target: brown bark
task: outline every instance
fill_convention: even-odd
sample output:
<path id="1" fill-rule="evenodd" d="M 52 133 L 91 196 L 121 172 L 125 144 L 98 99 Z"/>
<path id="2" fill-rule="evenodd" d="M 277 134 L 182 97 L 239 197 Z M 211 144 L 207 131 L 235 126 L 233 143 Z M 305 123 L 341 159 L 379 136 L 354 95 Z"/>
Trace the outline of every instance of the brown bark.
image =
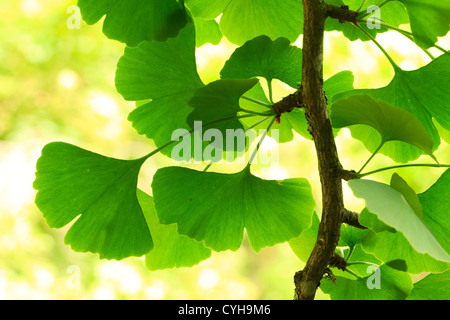
<path id="1" fill-rule="evenodd" d="M 306 300 L 314 299 L 316 291 L 324 274 L 329 271 L 328 266 L 336 264 L 335 249 L 339 241 L 341 224 L 343 219 L 344 208 L 342 188 L 342 178 L 347 177 L 349 172 L 343 169 L 339 160 L 327 107 L 326 99 L 323 87 L 323 46 L 325 21 L 330 13 L 330 7 L 322 0 L 303 0 L 304 19 L 303 46 L 302 83 L 301 91 L 303 107 L 305 108 L 305 115 L 309 125 L 309 131 L 313 138 L 316 150 L 322 191 L 322 215 L 316 242 L 311 254 L 303 270 L 296 273 L 294 278 L 296 287 L 295 294 L 295 299 Z"/>

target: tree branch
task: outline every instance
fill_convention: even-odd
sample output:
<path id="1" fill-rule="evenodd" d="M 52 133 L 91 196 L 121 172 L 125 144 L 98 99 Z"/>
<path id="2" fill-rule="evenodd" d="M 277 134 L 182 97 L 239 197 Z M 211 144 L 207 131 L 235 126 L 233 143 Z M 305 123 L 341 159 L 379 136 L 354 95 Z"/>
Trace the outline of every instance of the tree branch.
<path id="1" fill-rule="evenodd" d="M 356 11 L 349 10 L 349 6 L 343 5 L 340 7 L 330 4 L 326 4 L 326 13 L 328 17 L 339 20 L 340 23 L 349 22 L 350 22 L 356 25 L 358 22 L 357 23 L 357 18 L 358 12 Z"/>
<path id="2" fill-rule="evenodd" d="M 368 228 L 360 224 L 359 219 L 359 214 L 355 212 L 350 211 L 346 209 L 344 209 L 342 220 L 342 222 L 351 226 L 361 229 L 366 229 Z"/>
<path id="3" fill-rule="evenodd" d="M 302 100 L 305 110 L 305 116 L 309 125 L 309 130 L 313 138 L 317 155 L 322 192 L 322 217 L 315 245 L 302 273 L 296 280 L 295 299 L 308 300 L 314 299 L 315 293 L 328 266 L 333 260 L 334 252 L 339 240 L 342 215 L 344 209 L 342 187 L 342 172 L 344 172 L 339 160 L 328 111 L 323 85 L 323 46 L 325 21 L 329 14 L 329 6 L 322 0 L 303 0 L 304 20 L 303 47 L 302 80 Z"/>
<path id="4" fill-rule="evenodd" d="M 296 108 L 300 108 L 303 107 L 303 101 L 302 96 L 301 87 L 300 85 L 300 89 L 296 91 L 296 92 L 285 97 L 281 100 L 276 103 L 273 104 L 272 107 L 277 116 L 277 122 L 279 125 L 281 114 L 292 111 Z"/>

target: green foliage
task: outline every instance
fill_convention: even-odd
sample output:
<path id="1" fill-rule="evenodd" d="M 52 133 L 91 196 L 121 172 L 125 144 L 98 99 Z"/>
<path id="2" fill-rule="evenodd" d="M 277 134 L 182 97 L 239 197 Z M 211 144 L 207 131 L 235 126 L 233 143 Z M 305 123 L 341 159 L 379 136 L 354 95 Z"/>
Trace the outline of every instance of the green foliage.
<path id="1" fill-rule="evenodd" d="M 145 257 L 145 261 L 146 267 L 150 270 L 158 270 L 177 267 L 191 267 L 203 260 L 208 259 L 211 255 L 211 250 L 207 248 L 202 244 L 184 235 L 180 235 L 177 231 L 177 227 L 175 224 L 167 225 L 160 223 L 154 206 L 153 198 L 144 192 L 138 189 L 137 196 L 154 241 L 154 247 Z"/>
<path id="2" fill-rule="evenodd" d="M 399 0 L 407 9 L 410 21 L 412 34 L 413 34 L 416 42 L 419 46 L 426 48 L 433 46 L 437 41 L 439 37 L 446 35 L 449 29 L 450 21 L 450 2 L 442 1 L 437 2 L 432 0 Z"/>
<path id="3" fill-rule="evenodd" d="M 102 156 L 65 143 L 56 142 L 47 145 L 43 150 L 42 155 L 37 164 L 37 172 L 34 187 L 38 192 L 35 202 L 42 212 L 49 226 L 60 229 L 81 214 L 66 234 L 65 243 L 70 244 L 75 251 L 100 253 L 101 257 L 109 259 L 122 259 L 129 256 L 141 256 L 151 250 L 154 245 L 142 211 L 136 196 L 137 179 L 140 168 L 146 158 L 130 161 L 114 159 Z"/>
<path id="4" fill-rule="evenodd" d="M 107 37 L 124 42 L 130 46 L 135 46 L 144 41 L 165 41 L 167 38 L 176 36 L 179 30 L 185 25 L 188 20 L 183 7 L 177 0 L 152 0 L 148 1 L 134 0 L 79 0 L 78 3 L 84 19 L 88 24 L 96 24 L 105 14 L 106 16 L 103 27 L 103 31 Z"/>
<path id="5" fill-rule="evenodd" d="M 265 180 L 251 173 L 251 160 L 242 171 L 231 173 L 205 172 L 199 171 L 182 167 L 165 167 L 156 171 L 151 185 L 153 197 L 137 189 L 138 175 L 145 161 L 158 152 L 170 157 L 179 137 L 173 137 L 174 130 L 185 130 L 183 137 L 199 134 L 194 122 L 201 121 L 206 128 L 216 128 L 226 137 L 227 129 L 271 128 L 275 120 L 273 89 L 274 81 L 282 81 L 290 93 L 299 88 L 302 78 L 303 50 L 292 44 L 302 32 L 302 1 L 228 0 L 209 1 L 203 0 L 99 1 L 79 0 L 84 21 L 92 25 L 105 16 L 103 30 L 107 37 L 121 41 L 127 45 L 117 65 L 115 83 L 117 91 L 127 100 L 136 102 L 137 107 L 128 117 L 136 131 L 152 139 L 157 149 L 138 159 L 120 160 L 104 156 L 61 142 L 46 144 L 38 162 L 34 187 L 37 191 L 36 202 L 50 228 L 61 228 L 74 221 L 64 240 L 76 251 L 98 253 L 102 258 L 119 260 L 131 256 L 146 256 L 146 267 L 151 270 L 179 267 L 190 267 L 210 257 L 213 251 L 238 250 L 246 234 L 254 252 L 286 241 L 300 260 L 306 262 L 317 239 L 320 222 L 310 184 L 306 179 Z M 449 174 L 448 169 L 435 184 L 419 195 L 395 172 L 389 185 L 374 180 L 354 179 L 347 183 L 355 195 L 366 202 L 359 221 L 369 229 L 363 231 L 343 224 L 337 253 L 348 261 L 347 272 L 336 270 L 321 282 L 320 288 L 333 299 L 419 299 L 438 288 L 441 295 L 449 295 L 448 274 L 450 245 L 448 212 Z M 440 130 L 445 137 L 450 129 L 450 116 L 448 112 L 450 56 L 443 54 L 418 70 L 406 71 L 396 65 L 385 50 L 380 47 L 394 68 L 394 77 L 387 86 L 375 89 L 354 89 L 352 71 L 342 71 L 324 80 L 324 89 L 330 101 L 329 109 L 335 137 L 341 128 L 349 128 L 353 137 L 361 141 L 372 154 L 359 173 L 378 151 L 401 163 L 412 161 L 424 154 L 431 156 L 441 143 Z M 375 40 L 376 34 L 392 29 L 406 35 L 424 49 L 434 46 L 438 38 L 449 31 L 450 6 L 446 3 L 414 0 L 385 1 L 381 9 L 383 26 L 379 29 L 366 28 L 366 9 L 379 1 L 334 0 L 328 2 L 340 6 L 345 4 L 358 11 L 358 25 L 327 19 L 326 31 L 337 30 L 350 40 Z M 223 36 L 238 46 L 220 72 L 220 78 L 205 85 L 197 72 L 196 49 L 206 43 L 219 44 Z M 308 139 L 312 139 L 304 109 L 296 109 L 279 117 L 280 143 L 292 142 L 295 132 Z M 430 275 L 413 285 L 410 273 L 418 274 L 422 272 L 443 273 Z M 396 27 L 409 21 L 412 33 L 403 32 Z M 381 281 L 382 289 L 370 288 L 369 281 Z M 226 152 L 244 151 L 234 148 L 228 149 L 225 139 L 221 146 Z M 367 265 L 377 266 L 368 274 Z M 270 126 L 263 122 L 271 117 Z M 188 145 L 195 150 L 195 142 Z M 202 150 L 209 144 L 202 142 Z"/>
<path id="6" fill-rule="evenodd" d="M 362 180 L 353 180 L 349 181 L 349 185 L 356 197 L 365 199 L 367 209 L 371 212 L 377 215 L 378 218 L 387 225 L 394 228 L 405 236 L 413 247 L 420 253 L 427 253 L 434 258 L 441 261 L 450 262 L 450 257 L 441 246 L 429 228 L 422 219 L 420 219 L 401 194 L 393 188 L 385 184 L 376 181 L 360 179 Z"/>
<path id="7" fill-rule="evenodd" d="M 281 181 L 269 180 L 263 180 L 251 174 L 249 165 L 243 171 L 232 174 L 227 174 L 203 172 L 177 167 L 171 167 L 159 169 L 153 179 L 152 188 L 154 193 L 155 205 L 160 220 L 164 223 L 178 223 L 178 233 L 184 234 L 199 241 L 204 241 L 205 245 L 216 251 L 231 250 L 237 250 L 241 245 L 245 227 L 252 248 L 258 252 L 261 248 L 283 242 L 297 236 L 311 225 L 311 218 L 315 205 L 310 186 L 306 179 L 289 179 Z M 278 198 L 273 197 L 280 194 Z"/>
<path id="8" fill-rule="evenodd" d="M 377 131 L 381 136 L 380 146 L 383 146 L 386 142 L 393 141 L 402 141 L 415 146 L 423 150 L 427 154 L 432 155 L 433 141 L 419 120 L 412 114 L 400 108 L 391 105 L 381 100 L 376 101 L 370 95 L 353 95 L 348 98 L 334 103 L 332 107 L 331 119 L 333 126 L 338 128 L 349 127 L 355 125 L 368 125 Z"/>

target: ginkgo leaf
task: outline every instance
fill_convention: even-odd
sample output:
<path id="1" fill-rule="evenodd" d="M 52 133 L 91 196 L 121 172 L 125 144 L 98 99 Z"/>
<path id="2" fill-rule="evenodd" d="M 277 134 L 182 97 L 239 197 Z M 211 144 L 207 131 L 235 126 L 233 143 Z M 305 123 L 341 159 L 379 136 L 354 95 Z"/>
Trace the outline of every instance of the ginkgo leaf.
<path id="1" fill-rule="evenodd" d="M 214 20 L 194 19 L 196 38 L 196 47 L 200 47 L 207 43 L 210 43 L 217 46 L 220 42 L 223 36 L 220 30 L 218 23 Z"/>
<path id="2" fill-rule="evenodd" d="M 220 27 L 224 35 L 234 44 L 241 45 L 247 41 L 261 35 L 266 35 L 274 40 L 280 37 L 286 37 L 290 42 L 294 42 L 302 32 L 303 20 L 302 10 L 303 12 L 302 2 L 298 0 L 286 0 L 282 1 L 274 0 L 231 0 L 224 10 L 220 22 Z"/>
<path id="3" fill-rule="evenodd" d="M 419 274 L 423 272 L 443 272 L 449 268 L 449 264 L 445 262 L 435 260 L 430 255 L 419 253 L 413 248 L 401 232 L 392 232 L 385 231 L 377 233 L 371 231 L 362 239 L 363 250 L 374 255 L 379 259 L 386 262 L 398 259 L 405 261 L 408 273 Z"/>
<path id="4" fill-rule="evenodd" d="M 243 171 L 232 174 L 226 174 L 210 172 L 202 172 L 180 167 L 167 167 L 158 170 L 154 176 L 152 186 L 155 205 L 160 221 L 166 224 L 177 223 L 179 233 L 184 234 L 199 241 L 203 241 L 206 246 L 216 251 L 231 250 L 236 250 L 241 246 L 245 227 L 252 248 L 258 252 L 261 248 L 283 242 L 297 236 L 311 225 L 311 220 L 315 204 L 308 181 L 304 179 L 288 179 L 280 181 L 272 180 L 263 180 L 251 174 L 249 165 Z"/>
<path id="5" fill-rule="evenodd" d="M 406 7 L 410 20 L 411 30 L 417 44 L 424 48 L 428 48 L 438 41 L 438 37 L 445 36 L 450 29 L 450 2 L 446 1 L 424 0 L 398 0 Z"/>
<path id="6" fill-rule="evenodd" d="M 450 233 L 450 220 L 447 215 L 450 211 L 450 204 L 448 200 L 450 197 L 450 169 L 447 169 L 435 183 L 428 189 L 424 192 L 418 195 L 423 211 L 423 220 L 431 230 L 446 251 L 450 253 L 450 240 L 448 236 Z"/>
<path id="7" fill-rule="evenodd" d="M 410 295 L 407 298 L 407 300 L 447 300 L 450 295 L 450 286 L 448 285 L 450 282 L 450 270 L 442 273 L 434 274 L 429 274 L 417 282 L 415 283 Z"/>
<path id="8" fill-rule="evenodd" d="M 310 227 L 306 230 L 302 231 L 302 232 L 299 236 L 289 240 L 289 245 L 292 250 L 298 258 L 302 261 L 306 263 L 313 249 L 317 239 L 318 232 L 320 221 L 316 212 L 314 212 L 312 219 L 312 223 Z"/>
<path id="9" fill-rule="evenodd" d="M 154 207 L 153 198 L 144 192 L 138 189 L 137 196 L 153 238 L 154 246 L 152 250 L 145 256 L 145 263 L 147 268 L 152 271 L 170 268 L 191 267 L 208 258 L 211 256 L 211 250 L 205 247 L 200 243 L 186 236 L 178 234 L 176 224 L 166 225 L 160 223 Z"/>
<path id="10" fill-rule="evenodd" d="M 236 118 L 239 111 L 240 111 L 239 100 L 243 94 L 249 90 L 258 83 L 258 79 L 220 79 L 200 88 L 195 92 L 188 104 L 194 109 L 187 118 L 187 122 L 192 129 L 196 128 L 196 122 L 205 123 L 213 123 L 222 119 L 230 119 L 210 126 L 207 129 L 218 129 L 221 133 L 221 144 L 217 141 L 213 141 L 214 146 L 219 150 L 234 151 L 243 151 L 246 144 L 245 139 L 245 133 L 242 123 Z M 234 139 L 235 135 L 242 139 L 243 143 L 229 143 L 229 139 Z"/>
<path id="11" fill-rule="evenodd" d="M 213 0 L 215 1 L 207 0 L 185 0 L 186 4 L 193 16 L 203 19 L 210 20 L 208 19 L 213 19 L 217 17 L 224 11 L 227 6 L 232 0 Z"/>
<path id="12" fill-rule="evenodd" d="M 370 13 L 367 17 L 368 22 L 359 22 L 358 25 L 375 38 L 378 33 L 382 33 L 388 31 L 388 29 L 379 25 L 375 25 L 376 20 L 370 20 L 373 18 L 378 18 L 383 22 L 395 27 L 409 22 L 408 15 L 405 7 L 400 2 L 394 1 L 389 2 L 380 8 L 373 7 L 380 4 L 380 0 L 368 0 L 363 2 L 361 0 L 329 0 L 328 3 L 338 6 L 344 5 L 348 5 L 350 10 L 358 10 L 362 13 Z M 359 40 L 366 41 L 371 39 L 366 35 L 356 26 L 352 23 L 342 23 L 335 19 L 327 19 L 325 25 L 325 31 L 341 31 L 345 37 L 351 41 Z M 364 4 L 360 9 L 362 2 Z"/>
<path id="13" fill-rule="evenodd" d="M 103 26 L 103 32 L 109 38 L 121 41 L 125 43 L 129 46 L 136 46 L 143 41 L 164 41 L 168 38 L 175 37 L 178 33 L 186 24 L 188 20 L 184 7 L 176 0 L 149 0 L 145 1 L 139 0 L 78 0 L 78 4 L 83 18 L 88 24 L 96 24 L 102 17 L 106 15 Z"/>
<path id="14" fill-rule="evenodd" d="M 405 180 L 400 177 L 396 172 L 391 176 L 390 186 L 401 194 L 408 204 L 414 211 L 419 218 L 423 218 L 422 206 L 420 202 L 419 198 L 413 189 L 409 186 Z"/>
<path id="15" fill-rule="evenodd" d="M 136 101 L 152 99 L 151 101 L 139 106 L 129 114 L 129 119 L 138 133 L 144 134 L 149 138 L 154 140 L 155 144 L 159 147 L 172 140 L 172 134 L 177 129 L 191 130 L 187 123 L 187 118 L 192 109 L 187 104 L 197 89 L 204 86 L 197 72 L 195 54 L 195 37 L 193 27 L 189 25 L 182 30 L 176 38 L 171 38 L 164 42 L 145 42 L 135 48 L 126 48 L 124 54 L 118 62 L 115 81 L 117 90 L 126 100 Z M 170 155 L 175 144 L 162 150 L 163 154 Z"/>
<path id="16" fill-rule="evenodd" d="M 45 146 L 37 163 L 36 179 L 32 186 L 38 191 L 35 202 L 41 211 L 48 225 L 53 228 L 61 228 L 77 218 L 65 236 L 65 243 L 70 245 L 74 251 L 99 253 L 101 258 L 120 260 L 129 256 L 141 256 L 149 252 L 153 246 L 151 235 L 136 196 L 138 174 L 142 165 L 146 158 L 134 160 L 121 160 L 103 156 L 66 143 L 54 142 Z"/>
<path id="17" fill-rule="evenodd" d="M 368 95 L 354 95 L 345 99 L 339 100 L 332 105 L 331 110 L 332 110 L 330 118 L 334 127 L 341 128 L 356 125 L 367 125 L 377 130 L 381 137 L 380 146 L 390 141 L 400 141 L 408 143 L 421 149 L 428 154 L 432 156 L 433 141 L 426 130 L 418 119 L 412 114 L 401 108 L 393 106 L 381 100 L 376 100 Z"/>
<path id="18" fill-rule="evenodd" d="M 267 35 L 262 35 L 247 42 L 241 47 L 235 50 L 220 72 L 221 78 L 242 79 L 260 76 L 265 78 L 269 82 L 276 78 L 294 88 L 298 88 L 297 87 L 301 81 L 302 69 L 302 50 L 295 46 L 291 45 L 289 40 L 285 38 L 279 38 L 273 41 Z"/>
<path id="19" fill-rule="evenodd" d="M 426 253 L 435 259 L 441 261 L 450 262 L 450 256 L 442 247 L 434 235 L 426 224 L 414 211 L 399 192 L 387 185 L 376 181 L 360 179 L 361 180 L 352 180 L 347 183 L 356 197 L 364 199 L 368 210 L 375 215 L 383 222 L 387 225 L 394 228 L 399 232 L 401 232 L 418 253 Z"/>
<path id="20" fill-rule="evenodd" d="M 325 278 L 321 281 L 320 288 L 322 291 L 330 295 L 331 299 L 336 300 L 404 300 L 410 293 L 413 287 L 411 277 L 407 273 L 395 270 L 386 265 L 382 265 L 378 268 L 368 268 L 369 272 L 371 269 L 374 274 L 370 274 L 363 278 L 353 279 L 346 278 L 339 276 L 336 277 L 335 283 L 330 279 Z"/>
<path id="21" fill-rule="evenodd" d="M 399 69 L 395 69 L 395 75 L 391 82 L 385 87 L 374 89 L 358 89 L 345 92 L 338 94 L 333 98 L 333 102 L 354 95 L 368 94 L 377 99 L 382 100 L 394 106 L 399 107 L 408 111 L 418 118 L 433 140 L 433 151 L 440 145 L 440 137 L 432 119 L 433 118 L 443 127 L 448 130 L 450 129 L 450 116 L 447 107 L 450 96 L 449 95 L 450 77 L 447 76 L 450 72 L 450 56 L 443 54 L 425 66 L 419 69 L 410 71 L 406 71 Z M 381 148 L 380 152 L 388 156 L 398 162 L 406 162 L 417 159 L 424 152 L 417 148 L 417 147 L 400 142 L 392 141 Z M 350 129 L 353 137 L 363 142 L 366 147 L 370 152 L 374 152 L 380 143 L 380 137 L 374 129 L 366 126 L 356 126 Z"/>

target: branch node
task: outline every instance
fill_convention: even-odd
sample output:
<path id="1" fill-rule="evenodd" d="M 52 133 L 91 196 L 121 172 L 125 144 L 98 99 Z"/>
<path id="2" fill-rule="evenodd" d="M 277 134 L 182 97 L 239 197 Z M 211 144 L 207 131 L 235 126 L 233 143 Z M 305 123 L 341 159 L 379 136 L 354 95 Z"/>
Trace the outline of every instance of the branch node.
<path id="1" fill-rule="evenodd" d="M 343 209 L 342 219 L 342 223 L 344 223 L 357 228 L 362 229 L 366 229 L 368 228 L 360 224 L 359 219 L 359 214 L 355 212 L 345 209 Z"/>
<path id="2" fill-rule="evenodd" d="M 342 169 L 340 173 L 342 179 L 346 181 L 352 180 L 354 179 L 358 179 L 359 177 L 356 171 L 352 170 L 348 170 Z"/>
<path id="3" fill-rule="evenodd" d="M 292 112 L 295 108 L 299 108 L 303 107 L 303 103 L 301 85 L 299 89 L 296 92 L 285 97 L 281 100 L 277 102 L 272 105 L 272 108 L 276 114 L 276 121 L 278 125 L 280 122 L 280 118 L 283 113 Z"/>
<path id="4" fill-rule="evenodd" d="M 340 270 L 344 271 L 346 270 L 347 262 L 344 258 L 335 253 L 331 259 L 329 265 L 331 267 L 335 267 L 339 269 Z M 330 271 L 331 273 L 331 270 Z"/>
<path id="5" fill-rule="evenodd" d="M 348 6 L 346 5 L 342 5 L 339 7 L 331 4 L 327 4 L 327 16 L 331 18 L 337 19 L 340 23 L 350 22 L 356 25 L 357 25 L 357 19 L 358 13 L 359 12 L 350 10 Z"/>

